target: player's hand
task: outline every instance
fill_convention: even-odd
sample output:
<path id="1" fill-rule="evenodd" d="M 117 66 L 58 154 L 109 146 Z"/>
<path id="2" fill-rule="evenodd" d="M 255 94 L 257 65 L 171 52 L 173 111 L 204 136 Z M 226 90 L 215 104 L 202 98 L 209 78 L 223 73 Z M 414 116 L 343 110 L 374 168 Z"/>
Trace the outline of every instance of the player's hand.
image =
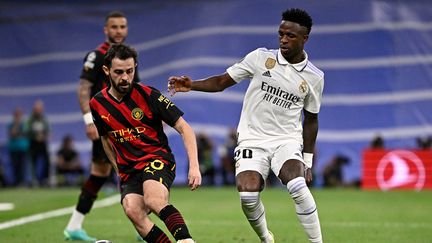
<path id="1" fill-rule="evenodd" d="M 196 189 L 200 186 L 202 181 L 201 174 L 199 170 L 199 168 L 191 168 L 189 169 L 188 180 L 188 184 L 190 188 L 192 191 Z"/>
<path id="2" fill-rule="evenodd" d="M 89 124 L 87 125 L 86 126 L 86 133 L 88 138 L 93 141 L 99 139 L 99 135 L 96 127 L 95 124 Z"/>
<path id="3" fill-rule="evenodd" d="M 171 76 L 168 80 L 168 91 L 172 97 L 176 92 L 187 92 L 191 90 L 192 84 L 192 80 L 187 76 L 179 76 L 181 77 L 175 76 Z"/>
<path id="4" fill-rule="evenodd" d="M 312 182 L 313 178 L 311 168 L 306 168 L 305 173 L 306 184 L 307 183 L 309 186 Z"/>

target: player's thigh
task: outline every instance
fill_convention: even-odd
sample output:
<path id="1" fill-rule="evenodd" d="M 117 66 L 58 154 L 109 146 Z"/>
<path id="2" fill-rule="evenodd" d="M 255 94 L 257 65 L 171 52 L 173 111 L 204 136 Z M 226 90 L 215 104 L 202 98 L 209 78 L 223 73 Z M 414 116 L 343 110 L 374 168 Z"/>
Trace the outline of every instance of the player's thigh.
<path id="1" fill-rule="evenodd" d="M 92 157 L 91 170 L 91 174 L 97 176 L 106 177 L 110 175 L 112 168 L 112 167 L 104 151 L 101 140 L 99 138 L 98 140 L 92 141 Z"/>
<path id="2" fill-rule="evenodd" d="M 162 209 L 168 204 L 169 196 L 169 192 L 168 188 L 158 181 L 151 179 L 147 180 L 145 180 L 143 184 L 144 198 L 144 203 L 148 206 L 150 210 L 156 213 L 159 213 L 161 209 Z"/>
<path id="3" fill-rule="evenodd" d="M 151 162 L 144 168 L 142 176 L 143 178 L 143 191 L 144 201 L 147 206 L 154 212 L 158 212 L 164 207 L 168 204 L 169 195 L 169 191 L 175 178 L 175 164 L 166 164 L 159 160 L 155 160 Z"/>
<path id="4" fill-rule="evenodd" d="M 270 162 L 268 158 L 269 156 L 267 152 L 264 149 L 243 147 L 238 146 L 235 151 L 236 166 L 236 179 L 237 189 L 240 191 L 261 191 L 264 187 L 264 182 L 268 176 L 270 168 Z"/>
<path id="5" fill-rule="evenodd" d="M 126 198 L 126 197 L 133 198 L 137 198 L 134 196 L 129 196 L 129 194 L 132 194 L 137 196 L 140 197 L 143 202 L 143 181 L 142 174 L 140 173 L 135 173 L 133 174 L 129 174 L 129 175 L 126 181 L 120 181 L 121 205 L 122 204 L 123 205 Z"/>
<path id="6" fill-rule="evenodd" d="M 103 177 L 107 177 L 110 175 L 112 168 L 111 164 L 101 163 L 92 163 L 91 166 L 91 174 L 97 176 Z"/>
<path id="7" fill-rule="evenodd" d="M 302 146 L 299 142 L 295 141 L 290 141 L 277 148 L 271 161 L 271 168 L 275 175 L 281 180 L 283 184 L 285 184 L 292 179 L 300 176 L 304 176 L 304 172 L 303 167 L 304 169 L 304 163 L 302 153 Z"/>

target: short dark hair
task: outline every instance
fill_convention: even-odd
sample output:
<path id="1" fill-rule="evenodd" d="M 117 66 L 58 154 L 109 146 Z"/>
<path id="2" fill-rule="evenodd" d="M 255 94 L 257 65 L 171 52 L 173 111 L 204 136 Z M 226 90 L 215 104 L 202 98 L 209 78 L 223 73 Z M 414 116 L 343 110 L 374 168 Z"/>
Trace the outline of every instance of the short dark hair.
<path id="1" fill-rule="evenodd" d="M 297 23 L 301 26 L 305 27 L 307 30 L 309 35 L 313 24 L 313 22 L 311 17 L 305 10 L 296 8 L 290 8 L 292 9 L 288 9 L 282 13 L 282 20 Z"/>
<path id="2" fill-rule="evenodd" d="M 109 49 L 106 54 L 104 58 L 104 65 L 110 68 L 112 64 L 112 59 L 117 58 L 121 60 L 125 60 L 131 58 L 135 59 L 134 60 L 135 64 L 137 63 L 137 53 L 135 49 L 127 45 L 123 44 L 113 44 Z"/>
<path id="3" fill-rule="evenodd" d="M 113 11 L 109 13 L 105 18 L 105 24 L 107 23 L 110 18 L 126 18 L 125 14 L 123 12 L 119 11 Z"/>

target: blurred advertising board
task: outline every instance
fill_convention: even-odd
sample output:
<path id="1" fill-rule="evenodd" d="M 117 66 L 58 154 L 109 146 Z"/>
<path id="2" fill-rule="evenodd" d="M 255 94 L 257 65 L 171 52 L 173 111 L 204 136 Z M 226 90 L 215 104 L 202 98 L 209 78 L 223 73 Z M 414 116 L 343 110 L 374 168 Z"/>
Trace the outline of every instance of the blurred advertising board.
<path id="1" fill-rule="evenodd" d="M 425 189 L 432 189 L 432 150 L 395 150 L 376 149 L 372 150 L 367 150 L 363 151 L 362 166 L 362 189 L 379 189 L 384 191 L 402 189 L 416 190 L 419 191 Z"/>

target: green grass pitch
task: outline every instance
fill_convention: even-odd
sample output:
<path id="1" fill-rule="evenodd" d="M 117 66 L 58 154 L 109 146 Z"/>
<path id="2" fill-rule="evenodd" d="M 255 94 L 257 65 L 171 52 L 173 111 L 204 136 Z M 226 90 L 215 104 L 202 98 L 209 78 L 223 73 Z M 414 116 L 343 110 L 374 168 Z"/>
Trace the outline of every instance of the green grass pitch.
<path id="1" fill-rule="evenodd" d="M 317 203 L 323 232 L 324 242 L 335 243 L 394 243 L 421 243 L 432 242 L 432 192 L 395 191 L 391 192 L 365 191 L 353 189 L 313 189 L 312 192 Z M 171 193 L 171 201 L 183 214 L 193 236 L 198 243 L 254 243 L 259 241 L 241 212 L 238 195 L 234 187 L 213 188 L 205 186 L 194 192 L 182 187 L 173 187 Z M 0 194 L 0 202 L 13 202 L 16 209 L 9 211 L 0 211 L 0 226 L 15 219 L 67 207 L 74 206 L 80 189 L 1 189 Z M 292 200 L 286 190 L 278 188 L 267 188 L 262 194 L 270 230 L 274 233 L 277 243 L 287 242 L 307 242 L 307 238 L 297 220 Z M 121 205 L 117 202 L 110 206 L 95 208 L 87 217 L 84 223 L 84 227 L 90 235 L 117 243 L 136 242 L 136 234 L 133 227 L 124 214 Z M 69 218 L 69 214 L 49 218 L 0 230 L 0 243 L 55 243 L 64 242 L 62 232 Z M 153 216 L 155 223 L 165 230 L 162 222 Z M 106 197 L 108 193 L 102 193 L 100 199 Z"/>

